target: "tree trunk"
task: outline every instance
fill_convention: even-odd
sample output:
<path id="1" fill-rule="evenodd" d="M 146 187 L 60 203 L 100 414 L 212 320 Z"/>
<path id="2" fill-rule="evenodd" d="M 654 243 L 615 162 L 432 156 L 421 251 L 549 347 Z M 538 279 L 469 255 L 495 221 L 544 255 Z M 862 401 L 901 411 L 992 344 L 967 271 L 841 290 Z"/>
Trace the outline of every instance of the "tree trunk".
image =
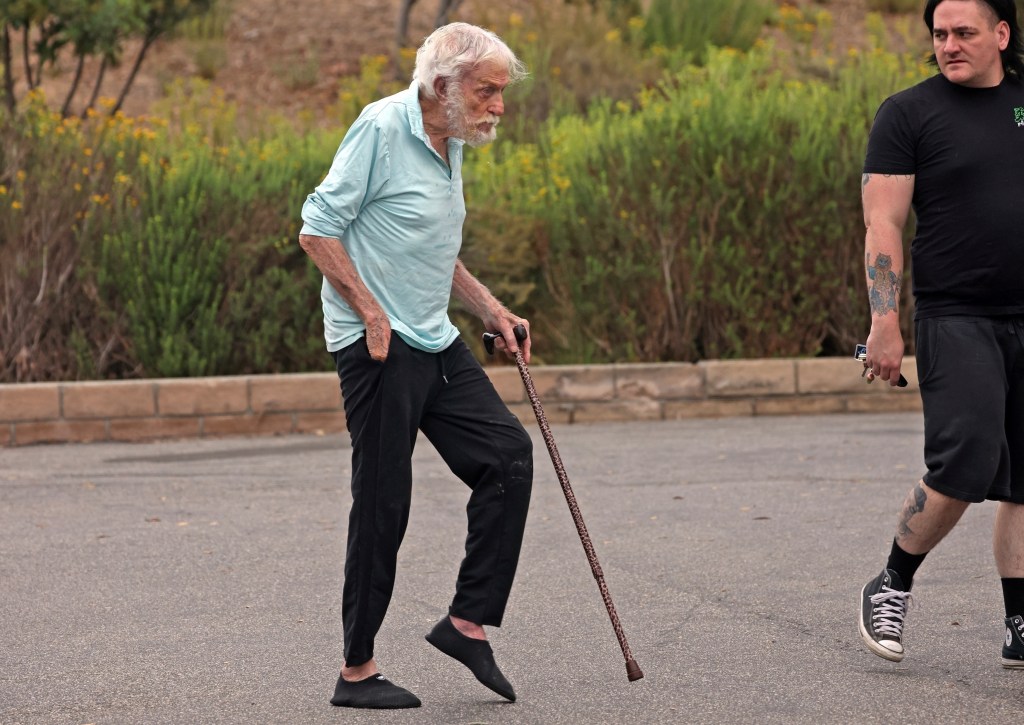
<path id="1" fill-rule="evenodd" d="M 78 86 L 82 77 L 85 61 L 85 55 L 79 52 L 78 55 L 78 61 L 76 67 L 75 74 L 61 110 L 61 115 L 65 118 L 69 115 L 69 111 L 73 98 L 77 92 Z"/>
<path id="2" fill-rule="evenodd" d="M 399 48 L 403 47 L 407 41 L 409 17 L 412 7 L 417 0 L 402 0 L 396 27 L 396 46 Z"/>
<path id="3" fill-rule="evenodd" d="M 26 68 L 26 76 L 32 80 L 29 86 L 29 90 L 37 88 L 40 84 L 42 79 L 44 63 L 44 53 L 38 53 L 36 67 L 34 74 L 30 71 L 29 67 Z M 50 40 L 56 35 L 58 26 L 53 22 L 48 25 L 44 22 L 40 22 L 39 27 L 40 38 L 38 44 L 40 48 L 46 47 Z M 26 26 L 25 47 L 28 47 L 28 27 Z"/>
<path id="4" fill-rule="evenodd" d="M 81 117 L 84 119 L 87 115 L 89 110 L 94 107 L 98 97 L 104 77 L 106 68 L 108 63 L 108 57 L 103 57 L 94 87 L 90 97 L 86 105 L 81 112 Z"/>
<path id="5" fill-rule="evenodd" d="M 142 46 L 136 58 L 130 73 L 113 108 L 111 110 L 109 115 L 114 116 L 121 108 L 139 70 L 146 54 L 151 45 L 155 42 L 157 35 L 151 33 L 146 35 Z"/>
<path id="6" fill-rule="evenodd" d="M 449 23 L 450 14 L 456 11 L 462 0 L 440 0 L 438 12 L 435 22 L 435 28 L 438 28 Z"/>
<path id="7" fill-rule="evenodd" d="M 2 42 L 2 59 L 4 67 L 4 102 L 9 111 L 13 114 L 15 110 L 15 102 L 13 77 L 11 67 L 11 55 L 9 25 L 5 22 L 3 26 L 2 38 L 0 38 L 0 42 Z"/>
<path id="8" fill-rule="evenodd" d="M 23 29 L 22 48 L 23 62 L 25 70 L 27 88 L 32 90 L 35 86 L 32 70 L 30 56 L 30 23 L 26 23 Z"/>

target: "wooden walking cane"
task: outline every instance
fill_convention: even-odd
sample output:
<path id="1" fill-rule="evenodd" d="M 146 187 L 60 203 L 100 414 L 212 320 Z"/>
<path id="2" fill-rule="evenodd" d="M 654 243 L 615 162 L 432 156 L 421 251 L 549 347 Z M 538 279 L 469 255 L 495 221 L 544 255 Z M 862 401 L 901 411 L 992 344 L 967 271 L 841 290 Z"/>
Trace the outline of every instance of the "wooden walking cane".
<path id="1" fill-rule="evenodd" d="M 597 582 L 603 600 L 625 660 L 628 680 L 635 681 L 644 677 L 643 673 L 634 659 L 616 611 L 594 548 L 574 495 L 529 371 L 520 348 L 515 355 L 515 359 L 560 484 L 563 491 L 593 574 Z M 494 340 L 502 336 L 498 333 L 484 333 L 483 340 L 488 355 L 494 353 Z M 519 344 L 526 340 L 527 334 L 524 325 L 517 325 L 513 330 Z"/>

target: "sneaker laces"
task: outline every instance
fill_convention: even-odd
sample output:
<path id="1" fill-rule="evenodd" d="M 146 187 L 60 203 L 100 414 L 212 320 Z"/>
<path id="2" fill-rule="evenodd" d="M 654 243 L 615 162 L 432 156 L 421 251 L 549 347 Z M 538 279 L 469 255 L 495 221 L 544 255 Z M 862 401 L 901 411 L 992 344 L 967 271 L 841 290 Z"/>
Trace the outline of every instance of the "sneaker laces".
<path id="1" fill-rule="evenodd" d="M 873 607 L 872 619 L 874 629 L 877 634 L 887 634 L 899 639 L 902 635 L 903 621 L 906 615 L 908 605 L 912 600 L 912 595 L 908 592 L 902 592 L 883 586 L 880 592 L 870 597 Z"/>

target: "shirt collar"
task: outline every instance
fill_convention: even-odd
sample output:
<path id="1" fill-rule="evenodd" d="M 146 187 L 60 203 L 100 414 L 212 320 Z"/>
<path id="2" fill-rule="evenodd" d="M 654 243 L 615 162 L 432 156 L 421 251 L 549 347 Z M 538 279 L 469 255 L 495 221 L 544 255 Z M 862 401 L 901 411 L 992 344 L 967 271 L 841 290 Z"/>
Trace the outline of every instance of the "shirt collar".
<path id="1" fill-rule="evenodd" d="M 408 101 L 406 104 L 409 122 L 412 133 L 430 148 L 433 148 L 424 126 L 423 119 L 422 110 L 419 99 L 419 83 L 415 79 L 410 85 L 407 91 L 409 95 Z M 464 144 L 464 140 L 453 137 L 448 138 L 449 148 L 460 148 Z"/>

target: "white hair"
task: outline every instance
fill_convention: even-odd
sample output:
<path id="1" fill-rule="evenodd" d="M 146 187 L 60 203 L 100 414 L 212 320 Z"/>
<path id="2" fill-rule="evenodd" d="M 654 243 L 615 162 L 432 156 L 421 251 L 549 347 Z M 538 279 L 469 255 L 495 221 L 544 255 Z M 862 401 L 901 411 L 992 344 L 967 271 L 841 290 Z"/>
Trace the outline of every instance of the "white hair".
<path id="1" fill-rule="evenodd" d="M 429 35 L 417 51 L 413 80 L 418 82 L 420 90 L 426 98 L 437 99 L 434 83 L 437 78 L 458 82 L 462 80 L 469 71 L 485 62 L 496 62 L 507 67 L 510 83 L 522 80 L 527 74 L 525 66 L 496 34 L 483 28 L 462 22 L 457 22 L 442 26 Z"/>

